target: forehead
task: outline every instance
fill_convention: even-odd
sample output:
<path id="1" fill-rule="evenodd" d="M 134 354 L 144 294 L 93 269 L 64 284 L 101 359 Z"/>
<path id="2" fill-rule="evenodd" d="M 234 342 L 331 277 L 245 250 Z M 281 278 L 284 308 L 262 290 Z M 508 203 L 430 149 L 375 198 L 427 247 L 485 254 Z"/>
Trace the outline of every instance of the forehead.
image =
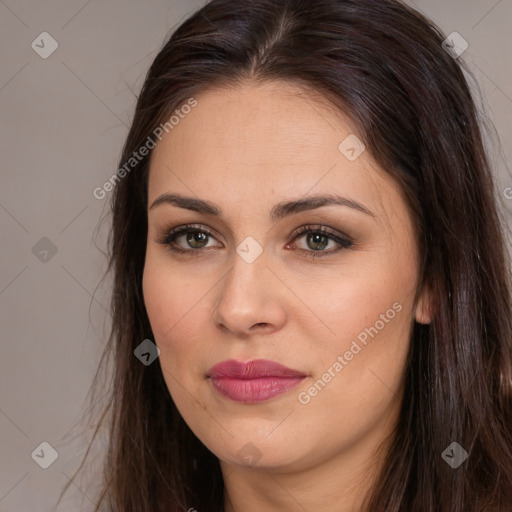
<path id="1" fill-rule="evenodd" d="M 335 156 L 337 148 L 335 142 L 344 134 L 354 133 L 355 129 L 350 120 L 325 101 L 321 102 L 321 97 L 311 91 L 288 83 L 266 82 L 261 84 L 245 83 L 231 88 L 211 89 L 195 97 L 198 105 L 175 126 L 159 145 L 155 155 L 166 148 L 172 139 L 174 147 L 188 148 L 194 144 L 195 153 L 186 155 L 190 159 L 196 157 L 204 157 L 205 153 L 213 153 L 235 160 L 251 157 L 251 162 L 263 162 L 277 158 L 285 162 L 305 158 L 309 155 L 313 158 L 320 152 L 327 150 Z M 294 152 L 299 147 L 308 151 Z"/>
<path id="2" fill-rule="evenodd" d="M 181 191 L 201 196 L 207 195 L 216 202 L 220 200 L 238 202 L 247 200 L 264 202 L 270 195 L 286 198 L 306 195 L 310 191 L 315 193 L 335 191 L 340 193 L 351 192 L 359 195 L 361 200 L 370 200 L 371 193 L 390 185 L 389 178 L 365 151 L 354 161 L 350 161 L 340 149 L 340 143 L 351 137 L 357 137 L 354 122 L 316 92 L 293 84 L 277 82 L 243 83 L 235 87 L 211 89 L 194 97 L 198 104 L 169 131 L 156 146 L 151 157 L 149 187 L 149 201 L 161 193 L 171 190 Z"/>

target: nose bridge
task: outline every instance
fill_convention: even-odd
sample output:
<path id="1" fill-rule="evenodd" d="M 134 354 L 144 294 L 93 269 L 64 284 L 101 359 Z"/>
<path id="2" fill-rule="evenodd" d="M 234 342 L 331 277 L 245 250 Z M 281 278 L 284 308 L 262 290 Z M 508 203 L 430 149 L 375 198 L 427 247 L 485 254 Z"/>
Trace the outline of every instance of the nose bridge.
<path id="1" fill-rule="evenodd" d="M 229 295 L 238 300 L 246 298 L 251 299 L 256 298 L 263 290 L 262 284 L 268 277 L 268 271 L 266 267 L 267 261 L 266 255 L 259 244 L 260 250 L 257 249 L 254 243 L 244 241 L 237 247 L 236 254 L 233 255 L 232 266 L 231 270 L 227 275 L 222 287 L 225 298 Z"/>
<path id="2" fill-rule="evenodd" d="M 215 324 L 222 324 L 230 330 L 238 332 L 246 332 L 255 324 L 277 324 L 284 318 L 282 308 L 276 298 L 271 296 L 273 292 L 273 287 L 269 285 L 268 280 L 273 278 L 272 274 L 267 268 L 267 262 L 266 254 L 253 243 L 256 241 L 246 240 L 237 247 L 237 253 L 233 255 L 232 267 L 220 284 L 214 316 Z"/>

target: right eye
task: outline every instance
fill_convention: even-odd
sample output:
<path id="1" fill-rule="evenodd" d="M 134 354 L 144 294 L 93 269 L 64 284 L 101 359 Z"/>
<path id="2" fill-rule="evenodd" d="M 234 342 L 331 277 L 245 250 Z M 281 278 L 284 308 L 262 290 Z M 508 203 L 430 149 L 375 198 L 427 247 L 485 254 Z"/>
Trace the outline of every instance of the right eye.
<path id="1" fill-rule="evenodd" d="M 166 245 L 174 252 L 181 253 L 188 253 L 199 252 L 201 249 L 213 247 L 207 245 L 210 238 L 215 238 L 212 232 L 203 226 L 193 225 L 184 225 L 165 232 L 163 237 L 158 240 L 158 243 Z"/>

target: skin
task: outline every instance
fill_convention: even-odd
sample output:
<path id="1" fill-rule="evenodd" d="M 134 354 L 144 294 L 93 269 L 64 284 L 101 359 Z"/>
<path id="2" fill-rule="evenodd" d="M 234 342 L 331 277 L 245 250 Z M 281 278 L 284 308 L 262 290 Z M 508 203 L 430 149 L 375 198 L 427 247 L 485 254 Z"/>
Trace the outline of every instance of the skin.
<path id="1" fill-rule="evenodd" d="M 429 323 L 429 299 L 426 289 L 415 304 L 414 298 L 419 278 L 419 260 L 411 217 L 398 185 L 365 151 L 352 163 L 337 149 L 341 141 L 357 131 L 351 120 L 312 92 L 287 83 L 267 82 L 260 84 L 245 82 L 235 87 L 211 89 L 196 96 L 198 105 L 158 143 L 151 156 L 148 195 L 148 239 L 143 281 L 144 298 L 168 389 L 183 418 L 201 441 L 219 458 L 225 482 L 226 512 L 318 510 L 344 512 L 360 510 L 389 442 L 398 417 L 403 388 L 403 376 L 413 322 Z M 241 404 L 219 395 L 205 374 L 215 364 L 228 359 L 244 361 L 258 358 L 272 360 L 309 375 L 297 388 L 259 404 Z M 324 194 L 337 194 L 364 205 L 372 215 L 347 206 L 332 205 L 292 214 L 276 222 L 268 214 L 276 203 Z M 331 368 L 363 330 L 374 325 L 396 302 L 403 308 L 364 346 L 338 373 Z M 166 204 L 150 207 L 164 193 L 177 193 L 207 200 L 222 209 L 222 218 Z M 170 229 L 190 223 L 208 228 L 215 234 L 188 244 L 184 234 L 174 242 L 189 253 L 176 254 L 160 241 Z M 350 236 L 354 245 L 331 253 L 340 245 L 330 238 L 315 241 L 306 234 L 294 239 L 295 230 L 303 225 L 326 226 Z M 264 251 L 250 264 L 235 250 L 250 235 Z M 330 369 L 332 378 L 306 405 L 297 399 Z M 321 258 L 308 257 L 319 245 L 326 244 Z"/>

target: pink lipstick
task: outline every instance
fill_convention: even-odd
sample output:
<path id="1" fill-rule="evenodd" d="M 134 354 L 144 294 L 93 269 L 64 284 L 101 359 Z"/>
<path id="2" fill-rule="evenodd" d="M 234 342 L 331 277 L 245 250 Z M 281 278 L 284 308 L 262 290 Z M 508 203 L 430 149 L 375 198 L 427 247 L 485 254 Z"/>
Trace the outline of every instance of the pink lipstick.
<path id="1" fill-rule="evenodd" d="M 224 396 L 238 402 L 247 403 L 259 403 L 284 393 L 296 387 L 307 375 L 303 373 L 286 367 L 276 362 L 260 359 L 243 362 L 232 360 L 223 361 L 212 367 L 207 374 L 210 379 L 215 390 Z"/>

